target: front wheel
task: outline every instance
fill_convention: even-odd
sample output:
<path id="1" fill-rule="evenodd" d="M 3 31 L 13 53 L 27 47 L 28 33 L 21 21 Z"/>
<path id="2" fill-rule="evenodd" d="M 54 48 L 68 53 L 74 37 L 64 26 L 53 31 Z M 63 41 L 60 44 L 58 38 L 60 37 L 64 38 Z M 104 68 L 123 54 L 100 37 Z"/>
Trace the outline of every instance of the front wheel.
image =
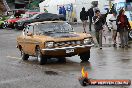
<path id="1" fill-rule="evenodd" d="M 47 58 L 43 56 L 39 47 L 37 47 L 36 52 L 37 59 L 40 65 L 43 65 L 47 63 Z"/>
<path id="2" fill-rule="evenodd" d="M 29 56 L 27 53 L 26 55 L 22 49 L 21 50 L 21 56 L 22 60 L 26 61 L 27 59 L 28 61 Z"/>
<path id="3" fill-rule="evenodd" d="M 90 56 L 90 50 L 84 53 L 80 54 L 80 59 L 85 62 L 89 60 Z"/>

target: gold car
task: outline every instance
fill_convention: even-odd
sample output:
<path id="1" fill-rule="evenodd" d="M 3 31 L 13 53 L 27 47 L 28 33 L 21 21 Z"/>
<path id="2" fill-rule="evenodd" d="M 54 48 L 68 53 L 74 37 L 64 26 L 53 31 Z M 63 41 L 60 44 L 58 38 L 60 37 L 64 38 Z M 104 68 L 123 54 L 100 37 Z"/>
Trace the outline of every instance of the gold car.
<path id="1" fill-rule="evenodd" d="M 53 57 L 57 57 L 59 61 L 65 61 L 65 57 L 70 57 L 75 55 L 79 55 L 82 61 L 88 61 L 90 57 L 90 49 L 93 45 L 93 40 L 90 34 L 82 33 L 78 33 L 74 32 L 74 31 L 70 24 L 66 23 L 67 22 L 55 21 L 52 21 L 48 22 L 40 22 L 32 23 L 28 25 L 27 26 L 23 31 L 21 35 L 17 37 L 17 46 L 20 51 L 21 51 L 21 55 L 23 60 L 28 60 L 29 56 L 36 56 L 40 65 L 44 64 L 48 61 L 46 60 Z"/>

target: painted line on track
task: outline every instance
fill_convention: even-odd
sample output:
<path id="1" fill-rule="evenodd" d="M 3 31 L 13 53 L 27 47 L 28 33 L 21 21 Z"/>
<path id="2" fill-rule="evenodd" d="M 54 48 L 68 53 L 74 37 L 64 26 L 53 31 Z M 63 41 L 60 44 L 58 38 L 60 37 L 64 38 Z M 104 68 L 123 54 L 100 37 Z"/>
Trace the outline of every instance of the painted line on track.
<path id="1" fill-rule="evenodd" d="M 7 58 L 18 59 L 16 60 L 21 60 L 21 58 L 17 57 L 10 56 L 6 56 Z"/>

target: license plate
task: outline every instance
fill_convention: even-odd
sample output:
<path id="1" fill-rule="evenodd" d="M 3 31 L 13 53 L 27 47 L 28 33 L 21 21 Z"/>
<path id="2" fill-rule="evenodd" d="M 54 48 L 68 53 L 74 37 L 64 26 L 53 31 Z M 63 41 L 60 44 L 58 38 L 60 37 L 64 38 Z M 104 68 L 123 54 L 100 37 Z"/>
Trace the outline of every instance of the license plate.
<path id="1" fill-rule="evenodd" d="M 68 49 L 67 48 L 66 53 L 70 53 L 74 52 L 74 49 Z"/>

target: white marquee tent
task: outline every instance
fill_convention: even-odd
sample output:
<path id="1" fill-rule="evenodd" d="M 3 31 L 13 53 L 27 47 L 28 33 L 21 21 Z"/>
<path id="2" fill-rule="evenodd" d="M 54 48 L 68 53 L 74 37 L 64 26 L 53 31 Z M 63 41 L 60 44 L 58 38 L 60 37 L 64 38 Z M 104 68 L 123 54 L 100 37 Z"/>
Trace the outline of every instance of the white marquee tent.
<path id="1" fill-rule="evenodd" d="M 91 2 L 94 1 L 98 1 L 99 2 L 99 8 L 103 8 L 104 6 L 104 1 L 106 2 L 106 0 L 101 0 L 100 1 L 98 0 L 47 0 L 43 1 L 43 2 L 39 4 L 40 10 L 40 12 L 44 12 L 44 8 L 45 10 L 46 8 L 49 13 L 53 13 L 58 14 L 59 12 L 59 6 L 65 6 L 69 4 L 73 4 L 73 10 L 75 14 L 78 21 L 80 21 L 80 12 L 83 6 L 84 7 L 85 7 L 86 10 L 89 10 L 87 9 L 91 7 Z"/>

